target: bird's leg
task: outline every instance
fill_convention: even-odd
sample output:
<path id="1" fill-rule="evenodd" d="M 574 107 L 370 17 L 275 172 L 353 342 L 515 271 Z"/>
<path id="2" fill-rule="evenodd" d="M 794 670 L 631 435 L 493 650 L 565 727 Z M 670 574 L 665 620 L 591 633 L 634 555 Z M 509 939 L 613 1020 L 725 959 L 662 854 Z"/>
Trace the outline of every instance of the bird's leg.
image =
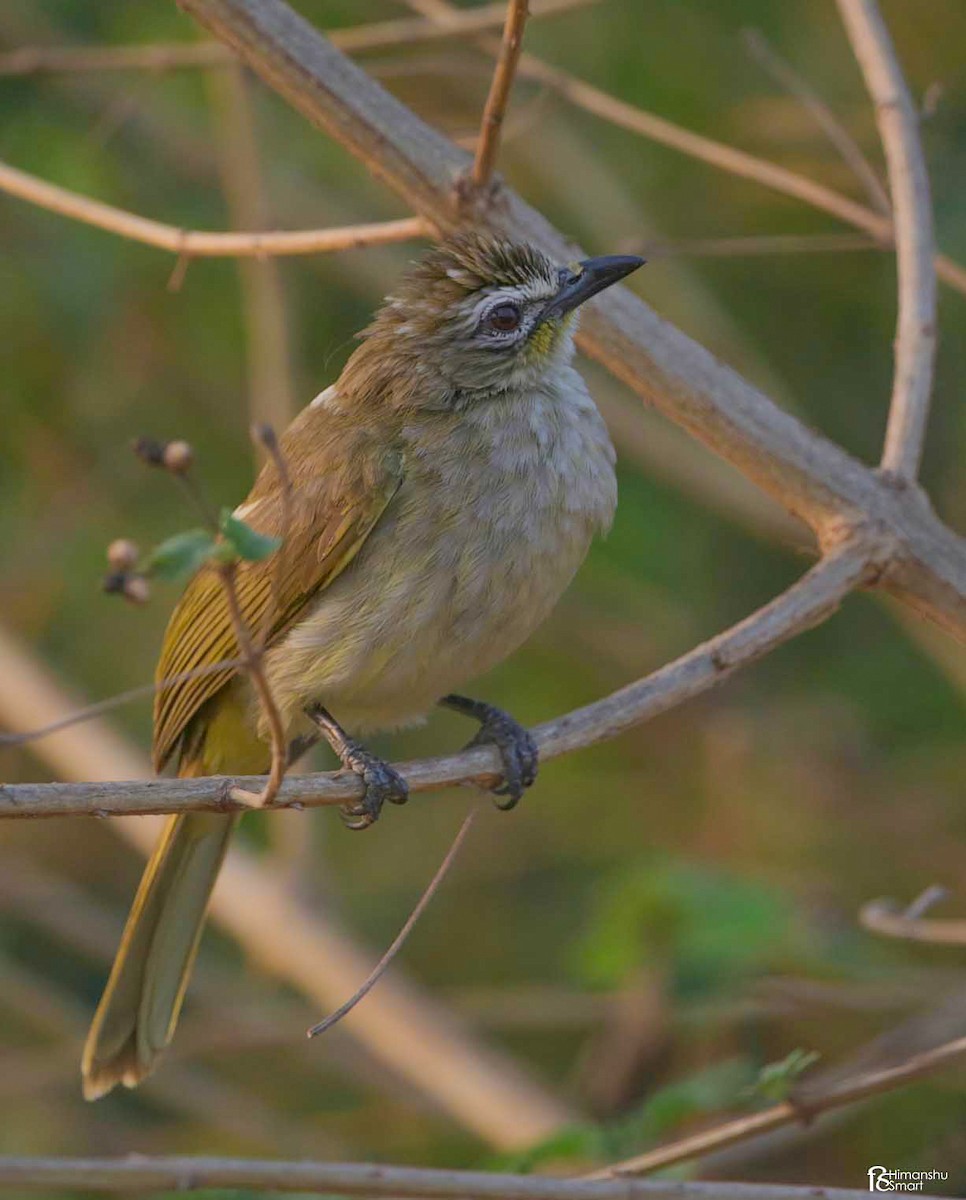
<path id="1" fill-rule="evenodd" d="M 306 714 L 321 732 L 339 758 L 344 768 L 353 772 L 363 780 L 365 791 L 361 801 L 345 804 L 340 811 L 343 820 L 349 829 L 364 829 L 375 822 L 386 800 L 396 804 L 404 804 L 408 798 L 408 786 L 405 780 L 387 763 L 348 735 L 326 709 L 319 704 L 305 708 Z"/>
<path id="2" fill-rule="evenodd" d="M 503 783 L 492 790 L 494 795 L 507 797 L 498 807 L 504 810 L 512 809 L 519 801 L 525 789 L 532 785 L 536 778 L 539 758 L 538 748 L 531 734 L 510 715 L 496 706 L 450 693 L 439 701 L 440 705 L 476 719 L 480 722 L 480 729 L 465 748 L 487 745 L 495 745 L 501 756 L 503 767 Z"/>

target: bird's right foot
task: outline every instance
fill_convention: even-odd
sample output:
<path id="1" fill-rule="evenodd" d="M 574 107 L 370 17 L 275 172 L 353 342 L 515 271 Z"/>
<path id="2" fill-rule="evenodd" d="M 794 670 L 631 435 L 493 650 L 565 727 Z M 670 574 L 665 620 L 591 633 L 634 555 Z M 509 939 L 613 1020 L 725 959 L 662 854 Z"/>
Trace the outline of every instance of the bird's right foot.
<path id="1" fill-rule="evenodd" d="M 321 706 L 306 708 L 306 715 L 315 723 L 339 758 L 344 769 L 351 771 L 363 780 L 364 794 L 360 800 L 348 802 L 340 808 L 340 815 L 348 829 L 358 830 L 367 828 L 377 820 L 386 801 L 401 805 L 408 801 L 408 786 L 404 778 L 388 763 L 348 735 L 326 709 Z"/>

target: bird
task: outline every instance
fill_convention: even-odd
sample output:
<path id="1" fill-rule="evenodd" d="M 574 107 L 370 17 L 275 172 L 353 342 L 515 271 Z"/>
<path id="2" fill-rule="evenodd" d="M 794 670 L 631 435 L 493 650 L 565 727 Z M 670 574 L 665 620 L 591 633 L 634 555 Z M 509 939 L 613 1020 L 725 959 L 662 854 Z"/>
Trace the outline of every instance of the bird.
<path id="1" fill-rule="evenodd" d="M 385 802 L 406 802 L 404 778 L 358 739 L 361 734 L 418 725 L 437 704 L 478 721 L 471 745 L 496 745 L 503 769 L 496 803 L 511 808 L 535 779 L 539 757 L 532 736 L 504 710 L 456 691 L 510 655 L 547 616 L 579 568 L 594 537 L 608 530 L 617 505 L 615 454 L 607 429 L 573 360 L 577 312 L 582 303 L 643 265 L 639 256 L 611 255 L 561 265 L 532 244 L 465 229 L 438 243 L 407 270 L 365 330 L 339 377 L 296 416 L 235 515 L 261 534 L 281 538 L 280 562 L 240 562 L 235 576 L 239 608 L 249 628 L 269 631 L 262 667 L 293 748 L 321 736 L 362 783 L 363 797 L 342 810 L 351 829 L 371 826 Z M 120 1084 L 133 1088 L 153 1069 L 172 1039 L 200 940 L 209 898 L 239 815 L 190 811 L 170 817 L 138 888 L 114 963 L 85 1045 L 81 1065 L 83 1095 L 94 1100 Z M 271 734 L 249 678 L 236 664 L 239 650 L 224 589 L 215 571 L 203 568 L 189 581 L 169 620 L 157 668 L 152 757 L 158 773 L 173 761 L 180 777 L 264 774 L 271 763 Z M 220 671 L 201 669 L 235 658 Z"/>

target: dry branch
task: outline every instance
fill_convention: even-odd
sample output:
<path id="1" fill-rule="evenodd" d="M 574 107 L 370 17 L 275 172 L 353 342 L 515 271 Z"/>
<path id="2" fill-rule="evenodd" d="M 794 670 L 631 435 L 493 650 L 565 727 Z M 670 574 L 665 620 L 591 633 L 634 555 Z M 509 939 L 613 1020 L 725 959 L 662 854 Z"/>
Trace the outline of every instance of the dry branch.
<path id="1" fill-rule="evenodd" d="M 869 902 L 860 910 L 859 919 L 862 926 L 870 932 L 893 938 L 938 945 L 966 946 L 966 919 L 927 918 L 909 909 L 903 911 L 891 900 L 882 899 Z"/>
<path id="2" fill-rule="evenodd" d="M 42 208 L 133 240 L 169 251 L 183 257 L 232 257 L 326 253 L 431 236 L 433 226 L 419 217 L 328 229 L 285 231 L 232 232 L 211 232 L 187 230 L 133 214 L 52 184 L 4 163 L 0 163 L 0 190 Z"/>
<path id="3" fill-rule="evenodd" d="M 745 620 L 659 670 L 597 702 L 536 727 L 533 731 L 543 761 L 609 739 L 706 691 L 786 641 L 829 617 L 847 595 L 877 572 L 880 548 L 852 541 L 836 549 L 783 594 Z M 240 808 L 229 800 L 232 786 L 257 791 L 265 782 L 259 778 L 228 779 L 211 777 L 195 779 L 154 779 L 145 781 L 0 785 L 0 817 L 24 817 L 115 814 L 119 815 Z M 451 756 L 397 765 L 413 792 L 436 790 L 469 781 L 484 786 L 497 782 L 501 768 L 497 751 L 482 747 Z M 274 807 L 341 804 L 361 796 L 361 780 L 349 771 L 287 778 L 281 787 Z"/>
<path id="4" fill-rule="evenodd" d="M 936 343 L 936 287 L 934 233 L 929 183 L 919 133 L 919 121 L 886 27 L 873 0 L 838 0 L 839 9 L 875 108 L 877 122 L 887 161 L 894 214 L 899 294 L 894 383 L 882 467 L 905 480 L 915 479 L 920 463 L 930 403 Z"/>
<path id="5" fill-rule="evenodd" d="M 799 1087 L 793 1091 L 791 1100 L 781 1102 L 760 1112 L 740 1117 L 611 1166 L 590 1178 L 603 1178 L 645 1174 L 696 1158 L 796 1122 L 809 1122 L 822 1113 L 854 1103 L 893 1089 L 908 1082 L 937 1072 L 966 1057 L 966 1035 L 911 1055 L 903 1061 L 890 1063 L 820 1086 Z"/>
<path id="6" fill-rule="evenodd" d="M 848 529 L 868 525 L 894 538 L 895 547 L 879 584 L 966 641 L 966 544 L 935 518 L 924 495 L 914 488 L 902 491 L 781 410 L 737 374 L 655 314 L 626 288 L 613 288 L 588 308 L 581 338 L 582 347 L 641 395 L 724 457 L 796 515 L 810 523 L 824 545 Z M 387 93 L 280 0 L 179 0 L 181 6 L 234 48 L 273 87 L 309 119 L 336 137 L 423 216 L 445 228 L 460 219 L 453 187 L 469 165 L 467 155 Z M 538 214 L 507 189 L 477 219 L 526 238 L 567 261 L 577 252 Z"/>
<path id="7" fill-rule="evenodd" d="M 210 1188 L 231 1188 L 368 1197 L 399 1197 L 408 1200 L 859 1200 L 869 1194 L 854 1190 L 739 1183 L 698 1183 L 619 1180 L 585 1181 L 533 1176 L 390 1166 L 372 1164 L 133 1156 L 121 1159 L 0 1158 L 0 1189 L 57 1191 L 62 1189 L 106 1192 L 129 1191 L 186 1191 Z"/>
<path id="8" fill-rule="evenodd" d="M 496 163 L 501 131 L 521 52 L 525 27 L 528 16 L 528 0 L 508 0 L 505 26 L 500 50 L 484 109 L 471 175 L 473 183 L 477 188 L 483 188 L 490 180 Z"/>

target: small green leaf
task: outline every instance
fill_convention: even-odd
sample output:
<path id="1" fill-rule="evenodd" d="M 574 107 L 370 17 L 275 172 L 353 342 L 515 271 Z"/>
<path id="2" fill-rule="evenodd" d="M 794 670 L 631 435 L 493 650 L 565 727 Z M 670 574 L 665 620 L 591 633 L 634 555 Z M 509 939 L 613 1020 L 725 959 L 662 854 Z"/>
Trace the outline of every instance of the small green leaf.
<path id="1" fill-rule="evenodd" d="M 797 1048 L 788 1054 L 785 1059 L 762 1067 L 756 1080 L 746 1092 L 749 1097 L 761 1098 L 773 1102 L 781 1102 L 787 1099 L 794 1085 L 803 1073 L 809 1069 L 821 1056 L 816 1052 L 810 1052 Z"/>
<path id="2" fill-rule="evenodd" d="M 281 539 L 260 534 L 234 515 L 230 510 L 223 508 L 219 523 L 221 532 L 240 558 L 249 561 L 260 561 L 268 557 L 281 546 Z"/>
<path id="3" fill-rule="evenodd" d="M 205 529 L 195 529 L 169 537 L 152 551 L 145 562 L 145 572 L 159 579 L 171 581 L 183 578 L 193 573 L 209 560 L 216 546 L 214 539 Z"/>

